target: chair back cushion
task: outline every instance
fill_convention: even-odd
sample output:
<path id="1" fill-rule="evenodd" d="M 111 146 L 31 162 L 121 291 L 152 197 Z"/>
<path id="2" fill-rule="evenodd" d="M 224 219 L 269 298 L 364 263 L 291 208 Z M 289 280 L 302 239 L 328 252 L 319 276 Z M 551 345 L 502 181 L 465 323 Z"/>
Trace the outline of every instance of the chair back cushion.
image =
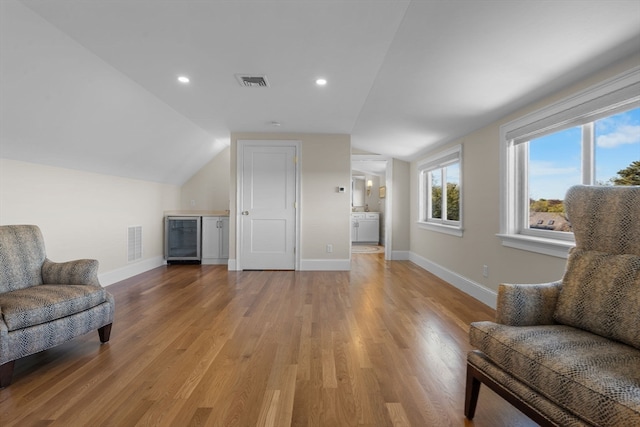
<path id="1" fill-rule="evenodd" d="M 579 186 L 570 187 L 565 198 L 565 208 L 575 236 L 576 246 L 570 253 L 562 283 L 562 287 L 554 315 L 557 322 L 586 330 L 605 337 L 621 341 L 640 349 L 640 263 L 640 186 Z"/>
<path id="2" fill-rule="evenodd" d="M 632 254 L 640 257 L 640 186 L 586 186 L 578 185 L 570 188 L 567 192 L 564 202 L 566 212 L 574 233 L 577 248 L 585 250 L 592 250 L 614 254 Z"/>
<path id="3" fill-rule="evenodd" d="M 589 331 L 602 336 L 620 341 L 640 349 L 640 257 L 632 254 L 617 255 L 595 251 L 587 251 L 574 248 L 569 256 L 561 290 L 556 307 L 554 318 L 557 322 Z"/>
<path id="4" fill-rule="evenodd" d="M 21 289 L 42 284 L 41 268 L 46 257 L 44 242 L 40 229 L 34 225 L 5 225 L 0 227 L 0 293 Z"/>

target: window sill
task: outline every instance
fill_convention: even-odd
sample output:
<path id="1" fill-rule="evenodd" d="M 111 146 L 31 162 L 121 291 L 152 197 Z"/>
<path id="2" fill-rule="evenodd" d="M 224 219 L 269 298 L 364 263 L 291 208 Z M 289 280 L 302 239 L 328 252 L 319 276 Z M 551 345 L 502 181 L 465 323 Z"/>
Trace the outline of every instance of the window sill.
<path id="1" fill-rule="evenodd" d="M 508 234 L 496 234 L 502 241 L 502 245 L 508 247 L 539 253 L 565 259 L 568 258 L 568 250 L 575 246 L 575 242 L 553 239 L 529 236 Z"/>
<path id="2" fill-rule="evenodd" d="M 445 234 L 461 237 L 463 236 L 463 229 L 459 227 L 441 224 L 426 222 L 418 222 L 418 225 L 420 228 Z"/>

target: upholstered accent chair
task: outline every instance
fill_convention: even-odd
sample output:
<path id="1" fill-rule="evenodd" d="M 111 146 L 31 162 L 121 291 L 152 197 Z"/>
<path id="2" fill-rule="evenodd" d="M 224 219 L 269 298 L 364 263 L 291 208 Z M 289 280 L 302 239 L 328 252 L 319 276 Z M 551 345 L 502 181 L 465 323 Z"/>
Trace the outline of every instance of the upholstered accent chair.
<path id="1" fill-rule="evenodd" d="M 565 199 L 565 209 L 574 232 L 576 245 L 570 252 L 562 280 L 551 283 L 534 285 L 505 284 L 499 285 L 496 322 L 483 321 L 470 324 L 470 343 L 478 349 L 468 352 L 465 416 L 473 419 L 481 384 L 485 384 L 539 424 L 545 426 L 640 426 L 640 187 L 605 187 L 577 186 L 569 189 Z"/>
<path id="2" fill-rule="evenodd" d="M 44 242 L 40 229 L 33 225 L 0 225 L 0 388 L 10 385 L 16 359 L 47 349 L 97 329 L 102 344 L 109 340 L 114 314 L 114 298 L 100 284 L 97 277 L 98 261 L 86 259 L 56 264 L 46 258 Z"/>

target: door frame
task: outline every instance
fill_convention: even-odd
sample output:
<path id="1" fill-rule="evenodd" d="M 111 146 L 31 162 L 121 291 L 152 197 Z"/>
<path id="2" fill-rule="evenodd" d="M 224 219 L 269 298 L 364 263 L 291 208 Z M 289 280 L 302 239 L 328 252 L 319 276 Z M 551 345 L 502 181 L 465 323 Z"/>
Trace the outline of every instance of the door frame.
<path id="1" fill-rule="evenodd" d="M 300 271 L 300 235 L 301 201 L 301 181 L 300 177 L 301 165 L 301 141 L 297 140 L 238 140 L 236 147 L 236 156 L 237 160 L 236 167 L 236 263 L 235 270 L 243 270 L 242 263 L 243 222 L 240 217 L 242 210 L 244 174 L 243 172 L 244 156 L 244 147 L 250 145 L 259 145 L 262 147 L 291 147 L 295 148 L 295 162 L 294 166 L 295 192 L 295 200 L 296 206 L 294 219 L 295 223 L 294 230 L 295 230 L 294 267 L 295 271 Z"/>
<path id="2" fill-rule="evenodd" d="M 385 251 L 385 260 L 393 260 L 393 190 L 393 158 L 386 156 L 374 154 L 351 154 L 351 162 L 382 161 L 386 161 L 385 180 L 384 185 L 386 186 L 385 207 L 384 223 L 385 229 L 384 245 Z M 353 174 L 353 166 L 352 168 L 351 174 Z"/>

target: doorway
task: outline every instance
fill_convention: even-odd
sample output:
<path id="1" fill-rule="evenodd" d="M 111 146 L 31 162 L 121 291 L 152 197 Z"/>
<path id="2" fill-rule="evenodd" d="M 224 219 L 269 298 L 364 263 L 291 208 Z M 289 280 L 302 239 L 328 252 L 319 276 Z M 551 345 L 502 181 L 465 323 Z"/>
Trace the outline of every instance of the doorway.
<path id="1" fill-rule="evenodd" d="M 352 198 L 352 211 L 368 210 L 372 212 L 376 211 L 380 212 L 380 238 L 379 242 L 384 248 L 384 256 L 386 260 L 392 260 L 392 216 L 393 212 L 392 208 L 393 186 L 393 163 L 392 158 L 386 156 L 371 154 L 352 154 L 351 159 L 352 171 L 352 175 L 361 176 L 364 178 L 365 187 L 364 192 L 364 209 Z M 368 201 L 373 203 L 367 203 L 367 189 L 369 178 L 374 178 L 372 184 L 374 184 L 370 191 L 369 197 Z"/>

